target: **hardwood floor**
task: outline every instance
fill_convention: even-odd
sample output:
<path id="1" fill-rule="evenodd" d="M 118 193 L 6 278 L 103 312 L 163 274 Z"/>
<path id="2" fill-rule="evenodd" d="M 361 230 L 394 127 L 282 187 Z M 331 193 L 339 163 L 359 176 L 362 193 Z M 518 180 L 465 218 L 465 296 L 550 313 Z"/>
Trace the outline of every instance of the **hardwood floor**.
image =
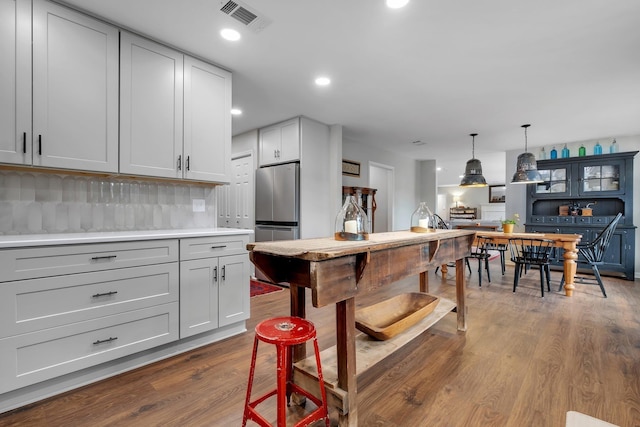
<path id="1" fill-rule="evenodd" d="M 500 274 L 499 263 L 493 261 L 491 268 L 493 282 L 478 287 L 476 270 L 467 278 L 468 332 L 457 333 L 455 314 L 450 314 L 407 346 L 391 355 L 358 378 L 358 413 L 360 426 L 564 426 L 567 410 L 578 411 L 620 426 L 640 426 L 640 282 L 604 278 L 609 298 L 603 298 L 597 286 L 577 284 L 572 299 L 556 291 L 561 276 L 559 272 L 552 272 L 552 292 L 540 298 L 538 271 L 531 271 L 521 279 L 517 293 L 512 292 L 513 269 L 508 267 L 506 277 Z M 288 292 L 278 292 L 251 299 L 252 311 L 247 333 L 65 394 L 0 415 L 0 426 L 238 426 L 241 422 L 255 324 L 264 318 L 288 314 Z M 265 392 L 275 385 L 275 351 L 272 346 L 261 345 L 253 395 Z M 309 306 L 307 313 L 318 329 L 321 350 L 336 343 L 333 335 L 334 307 L 315 309 Z M 429 272 L 431 293 L 455 300 L 454 268 L 447 279 Z M 386 295 L 418 290 L 418 277 L 376 291 Z M 260 411 L 275 423 L 274 403 L 267 400 Z M 378 294 L 358 296 L 357 305 L 369 305 Z M 291 420 L 298 419 L 302 408 L 291 407 Z M 332 426 L 338 418 L 332 411 Z"/>

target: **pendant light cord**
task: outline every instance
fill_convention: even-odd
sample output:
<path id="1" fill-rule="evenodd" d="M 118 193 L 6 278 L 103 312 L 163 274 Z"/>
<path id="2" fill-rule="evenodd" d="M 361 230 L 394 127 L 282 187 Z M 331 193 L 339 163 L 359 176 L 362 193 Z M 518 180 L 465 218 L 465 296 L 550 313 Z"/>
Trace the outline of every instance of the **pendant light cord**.
<path id="1" fill-rule="evenodd" d="M 528 124 L 525 124 L 525 125 L 520 126 L 523 127 L 525 132 L 525 152 L 528 152 L 527 146 L 528 148 L 527 132 L 527 128 L 532 125 Z"/>
<path id="2" fill-rule="evenodd" d="M 472 136 L 472 158 L 475 159 L 475 136 L 479 135 L 476 133 L 471 134 L 469 135 Z"/>

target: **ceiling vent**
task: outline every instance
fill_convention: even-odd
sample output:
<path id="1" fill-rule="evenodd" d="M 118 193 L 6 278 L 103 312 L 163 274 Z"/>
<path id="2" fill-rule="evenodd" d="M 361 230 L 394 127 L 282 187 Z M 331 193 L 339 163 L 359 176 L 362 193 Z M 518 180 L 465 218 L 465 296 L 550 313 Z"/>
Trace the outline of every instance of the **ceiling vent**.
<path id="1" fill-rule="evenodd" d="M 220 11 L 225 14 L 235 19 L 255 32 L 259 32 L 268 26 L 272 22 L 262 14 L 253 8 L 239 1 L 225 0 L 220 1 L 221 6 Z"/>

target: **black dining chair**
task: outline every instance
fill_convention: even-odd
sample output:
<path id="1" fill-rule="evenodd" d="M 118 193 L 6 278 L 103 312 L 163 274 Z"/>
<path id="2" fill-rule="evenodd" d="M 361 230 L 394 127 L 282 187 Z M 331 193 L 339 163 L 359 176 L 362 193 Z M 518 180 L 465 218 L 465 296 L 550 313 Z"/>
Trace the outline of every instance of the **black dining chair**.
<path id="1" fill-rule="evenodd" d="M 490 272 L 489 265 L 489 261 L 492 255 L 488 248 L 492 245 L 492 239 L 489 237 L 477 235 L 475 241 L 475 245 L 471 247 L 471 252 L 469 256 L 465 258 L 468 266 L 468 262 L 469 258 L 478 259 L 479 286 L 481 287 L 482 277 L 482 265 L 484 261 L 484 268 L 486 269 L 488 281 L 491 282 Z"/>
<path id="2" fill-rule="evenodd" d="M 544 297 L 544 283 L 546 277 L 547 290 L 550 291 L 550 269 L 551 257 L 554 247 L 554 243 L 552 240 L 540 238 L 512 238 L 508 240 L 511 254 L 511 260 L 515 265 L 513 292 L 515 292 L 519 282 L 523 269 L 532 266 L 538 266 L 540 271 L 540 276 L 541 296 Z"/>
<path id="3" fill-rule="evenodd" d="M 506 258 L 505 254 L 507 250 L 507 245 L 499 243 L 495 243 L 491 242 L 493 243 L 488 243 L 487 248 L 489 250 L 494 250 L 499 252 L 500 257 L 501 269 L 502 275 L 505 275 L 506 267 Z"/>
<path id="4" fill-rule="evenodd" d="M 436 229 L 450 229 L 449 225 L 438 215 L 433 213 L 433 217 Z M 467 258 L 465 258 L 465 262 L 469 271 L 470 274 L 471 272 L 471 268 L 469 262 Z M 448 262 L 447 267 L 455 267 L 455 263 L 449 263 Z M 440 268 L 439 266 L 435 268 L 435 273 L 437 273 Z"/>
<path id="5" fill-rule="evenodd" d="M 448 229 L 450 228 L 448 224 L 437 214 L 433 214 L 434 224 L 436 229 Z"/>
<path id="6" fill-rule="evenodd" d="M 579 264 L 586 264 L 590 266 L 594 274 L 595 279 L 601 290 L 605 298 L 607 297 L 601 276 L 599 271 L 598 266 L 603 264 L 606 253 L 618 223 L 622 217 L 622 213 L 618 213 L 613 219 L 605 228 L 601 230 L 597 237 L 592 241 L 584 243 L 579 243 L 577 246 L 578 251 L 582 258 L 579 257 L 576 261 Z M 564 273 L 560 283 L 559 291 L 562 290 L 565 280 Z M 582 280 L 586 279 L 581 277 Z"/>

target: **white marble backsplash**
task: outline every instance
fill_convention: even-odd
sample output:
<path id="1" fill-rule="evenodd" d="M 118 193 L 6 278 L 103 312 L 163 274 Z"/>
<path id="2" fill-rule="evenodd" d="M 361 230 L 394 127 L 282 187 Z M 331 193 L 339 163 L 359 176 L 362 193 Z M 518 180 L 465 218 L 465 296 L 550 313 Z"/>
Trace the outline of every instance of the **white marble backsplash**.
<path id="1" fill-rule="evenodd" d="M 197 185 L 167 183 L 69 175 L 7 171 L 0 171 L 0 235 L 76 232 L 86 232 L 196 228 L 216 228 L 216 188 Z M 193 212 L 193 199 L 205 199 L 205 212 Z"/>

